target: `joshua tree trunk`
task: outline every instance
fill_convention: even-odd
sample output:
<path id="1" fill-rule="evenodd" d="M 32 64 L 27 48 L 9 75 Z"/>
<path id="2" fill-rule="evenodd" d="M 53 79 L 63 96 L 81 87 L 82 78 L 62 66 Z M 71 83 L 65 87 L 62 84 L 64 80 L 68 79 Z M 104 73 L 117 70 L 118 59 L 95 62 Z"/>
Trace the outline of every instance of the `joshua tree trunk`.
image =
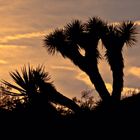
<path id="1" fill-rule="evenodd" d="M 67 97 L 58 92 L 52 84 L 48 83 L 41 82 L 40 84 L 40 88 L 41 92 L 44 96 L 43 98 L 48 99 L 48 101 L 55 103 L 57 103 L 61 105 L 65 106 L 72 110 L 76 113 L 80 111 L 80 107 L 73 101 Z"/>
<path id="2" fill-rule="evenodd" d="M 119 101 L 121 97 L 121 93 L 123 89 L 123 71 L 114 71 L 113 74 L 113 86 L 112 97 L 114 101 Z"/>
<path id="3" fill-rule="evenodd" d="M 77 66 L 84 72 L 88 75 L 92 83 L 99 94 L 99 95 L 103 101 L 107 101 L 107 103 L 110 99 L 110 95 L 101 76 L 99 72 L 97 64 L 94 64 L 94 62 L 90 61 L 92 59 L 88 59 L 86 56 L 86 58 L 82 56 L 81 55 L 79 52 L 75 52 L 74 55 L 74 59 L 71 54 L 69 57 L 73 62 L 76 66 Z"/>
<path id="4" fill-rule="evenodd" d="M 112 97 L 114 101 L 119 101 L 121 97 L 121 93 L 123 89 L 123 75 L 124 77 L 123 71 L 124 65 L 123 61 L 123 57 L 122 54 L 118 54 L 117 57 L 118 55 L 117 60 L 117 64 L 114 60 L 114 64 L 116 64 L 115 67 L 112 68 L 112 71 L 113 75 L 112 73 L 113 77 L 113 86 Z"/>
<path id="5" fill-rule="evenodd" d="M 95 88 L 96 89 L 100 96 L 103 101 L 108 102 L 110 101 L 110 95 L 108 91 L 102 78 L 97 68 L 94 67 L 94 68 L 93 72 L 89 71 L 86 72 L 88 75 L 92 83 L 94 84 Z"/>

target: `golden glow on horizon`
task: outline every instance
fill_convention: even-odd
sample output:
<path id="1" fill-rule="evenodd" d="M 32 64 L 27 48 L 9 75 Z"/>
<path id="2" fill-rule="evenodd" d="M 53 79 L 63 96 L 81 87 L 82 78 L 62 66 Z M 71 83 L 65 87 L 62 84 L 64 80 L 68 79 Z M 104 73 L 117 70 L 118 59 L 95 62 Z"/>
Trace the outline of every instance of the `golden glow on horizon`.
<path id="1" fill-rule="evenodd" d="M 82 72 L 81 72 L 77 75 L 76 79 L 77 79 L 84 82 L 84 83 L 88 85 L 92 88 L 93 88 L 93 86 L 90 80 L 87 75 Z M 140 90 L 140 89 L 136 88 L 128 87 L 124 87 L 123 90 L 123 94 L 128 93 L 130 92 L 128 91 L 134 91 L 139 92 Z M 106 86 L 110 93 L 112 92 L 112 84 L 108 83 L 105 83 Z M 140 72 L 139 70 L 138 72 Z M 140 71 L 140 68 L 139 69 Z M 94 87 L 94 89 L 95 89 L 95 88 Z"/>

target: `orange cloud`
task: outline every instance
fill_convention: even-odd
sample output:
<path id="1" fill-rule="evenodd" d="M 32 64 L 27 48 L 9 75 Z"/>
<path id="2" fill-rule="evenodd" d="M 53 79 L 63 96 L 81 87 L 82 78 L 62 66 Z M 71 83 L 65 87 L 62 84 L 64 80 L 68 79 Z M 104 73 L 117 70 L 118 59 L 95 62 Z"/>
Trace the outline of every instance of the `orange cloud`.
<path id="1" fill-rule="evenodd" d="M 23 49 L 27 48 L 27 46 L 23 46 L 19 45 L 20 46 L 14 45 L 0 45 L 0 49 L 15 49 L 19 48 Z"/>
<path id="2" fill-rule="evenodd" d="M 135 21 L 136 24 L 139 25 L 140 25 L 140 19 L 139 21 Z"/>
<path id="3" fill-rule="evenodd" d="M 132 74 L 138 77 L 140 77 L 140 67 L 131 67 L 128 71 L 128 73 Z"/>
<path id="4" fill-rule="evenodd" d="M 4 60 L 0 59 L 0 64 L 7 64 L 8 62 Z"/>
<path id="5" fill-rule="evenodd" d="M 122 22 L 113 22 L 108 24 L 118 25 L 118 24 Z M 140 25 L 140 20 L 136 21 L 134 21 L 135 24 Z"/>
<path id="6" fill-rule="evenodd" d="M 22 34 L 18 34 L 11 36 L 13 35 L 9 36 L 6 36 L 2 38 L 1 36 L 0 40 L 0 43 L 6 43 L 13 40 L 23 39 L 30 38 L 40 37 L 45 35 L 49 32 L 51 31 L 49 30 L 47 31 L 34 32 L 30 33 Z"/>
<path id="7" fill-rule="evenodd" d="M 72 67 L 66 66 L 51 66 L 52 69 L 56 69 L 65 70 L 71 71 L 76 70 Z"/>
<path id="8" fill-rule="evenodd" d="M 90 80 L 87 75 L 83 72 L 79 72 L 77 76 L 76 75 L 76 79 L 82 81 L 89 86 L 92 87 L 91 81 Z"/>

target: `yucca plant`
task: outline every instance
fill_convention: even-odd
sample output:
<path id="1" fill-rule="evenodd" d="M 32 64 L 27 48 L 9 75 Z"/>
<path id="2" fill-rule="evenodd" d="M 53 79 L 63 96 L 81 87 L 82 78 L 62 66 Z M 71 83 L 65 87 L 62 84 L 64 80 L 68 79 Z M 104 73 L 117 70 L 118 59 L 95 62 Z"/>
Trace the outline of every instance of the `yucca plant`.
<path id="1" fill-rule="evenodd" d="M 16 70 L 15 72 L 11 72 L 10 74 L 13 79 L 15 83 L 16 84 L 12 84 L 4 80 L 3 81 L 4 84 L 13 89 L 17 91 L 15 92 L 8 92 L 7 90 L 7 93 L 14 95 L 22 96 L 25 98 L 26 98 L 27 103 L 36 109 L 43 110 L 47 109 L 48 105 L 50 106 L 51 103 L 55 103 L 58 104 L 63 105 L 71 109 L 76 112 L 80 110 L 79 106 L 70 99 L 66 97 L 60 93 L 56 90 L 53 84 L 50 80 L 50 76 L 49 76 L 48 72 L 45 72 L 45 67 L 41 65 L 40 65 L 36 68 L 34 68 L 30 66 L 26 67 L 23 67 L 21 70 L 21 74 Z"/>

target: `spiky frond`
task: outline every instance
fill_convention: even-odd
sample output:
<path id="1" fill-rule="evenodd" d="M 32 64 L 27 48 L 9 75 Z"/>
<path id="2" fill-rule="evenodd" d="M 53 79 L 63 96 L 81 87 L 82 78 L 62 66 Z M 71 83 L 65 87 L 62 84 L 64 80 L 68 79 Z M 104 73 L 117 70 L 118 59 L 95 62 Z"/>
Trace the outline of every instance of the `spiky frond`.
<path id="1" fill-rule="evenodd" d="M 12 89 L 17 90 L 15 91 L 19 91 L 19 94 L 16 93 L 8 90 L 5 91 L 5 93 L 13 96 L 25 96 L 26 95 L 26 91 L 20 87 L 14 85 L 4 80 L 1 82 Z"/>
<path id="2" fill-rule="evenodd" d="M 106 33 L 105 31 L 104 34 L 102 37 L 102 42 L 104 46 L 106 49 L 105 53 L 105 57 L 110 66 L 112 66 L 113 62 L 115 65 L 114 61 L 117 60 L 118 53 L 116 52 L 120 51 L 121 52 L 120 46 L 119 45 L 120 43 L 119 40 L 120 42 L 119 38 L 120 40 L 118 28 L 117 26 L 113 24 L 109 24 L 106 29 Z"/>
<path id="3" fill-rule="evenodd" d="M 108 25 L 107 30 L 107 35 L 115 37 L 118 36 L 118 30 L 117 26 L 116 26 L 112 24 L 110 25 Z"/>
<path id="4" fill-rule="evenodd" d="M 16 70 L 15 72 L 11 72 L 10 75 L 14 81 L 15 83 L 16 84 L 12 84 L 4 80 L 3 81 L 4 84 L 19 92 L 19 94 L 17 94 L 17 92 L 14 93 L 18 95 L 18 96 L 20 95 L 24 96 L 22 95 L 32 96 L 32 94 L 36 94 L 33 92 L 36 92 L 37 94 L 39 86 L 39 82 L 48 82 L 50 79 L 49 73 L 45 72 L 45 68 L 41 65 L 40 67 L 40 65 L 35 69 L 30 66 L 21 68 L 21 74 Z"/>
<path id="5" fill-rule="evenodd" d="M 130 46 L 130 47 L 136 43 L 137 42 L 136 38 L 137 30 L 136 24 L 131 21 L 126 21 L 128 22 L 123 22 L 119 27 L 120 35 L 122 38 L 122 42 L 123 40 L 125 44 L 126 42 L 126 45 Z"/>
<path id="6" fill-rule="evenodd" d="M 112 50 L 118 49 L 115 47 L 119 47 L 117 45 L 119 42 L 119 37 L 120 39 L 119 34 L 118 27 L 112 24 L 110 26 L 109 24 L 106 28 L 106 30 L 103 34 L 101 38 L 103 44 L 107 51 L 110 51 L 108 52 L 112 53 L 111 49 Z"/>
<path id="7" fill-rule="evenodd" d="M 96 35 L 94 36 L 99 36 L 103 34 L 101 33 L 105 32 L 103 31 L 107 29 L 106 28 L 107 24 L 102 20 L 98 17 L 93 17 L 92 19 L 91 17 L 86 25 L 86 30 L 90 33 Z"/>
<path id="8" fill-rule="evenodd" d="M 40 81 L 40 80 L 45 82 L 49 82 L 47 81 L 51 82 L 49 80 L 51 79 L 49 73 L 47 72 L 45 72 L 45 67 L 43 65 L 39 65 L 36 69 L 33 69 L 34 78 L 36 81 Z"/>
<path id="9" fill-rule="evenodd" d="M 63 49 L 65 42 L 65 37 L 64 33 L 62 29 L 57 29 L 52 33 L 51 33 L 45 37 L 44 42 L 45 42 L 45 46 L 50 54 L 52 54 L 52 55 L 56 53 L 54 52 L 61 52 Z"/>
<path id="10" fill-rule="evenodd" d="M 81 33 L 82 35 L 84 28 L 83 30 L 83 26 L 81 22 L 82 21 L 77 20 L 73 20 L 72 22 L 67 24 L 65 27 L 65 32 L 66 36 L 69 41 L 73 41 L 72 42 L 77 44 L 79 41 L 81 37 Z"/>

